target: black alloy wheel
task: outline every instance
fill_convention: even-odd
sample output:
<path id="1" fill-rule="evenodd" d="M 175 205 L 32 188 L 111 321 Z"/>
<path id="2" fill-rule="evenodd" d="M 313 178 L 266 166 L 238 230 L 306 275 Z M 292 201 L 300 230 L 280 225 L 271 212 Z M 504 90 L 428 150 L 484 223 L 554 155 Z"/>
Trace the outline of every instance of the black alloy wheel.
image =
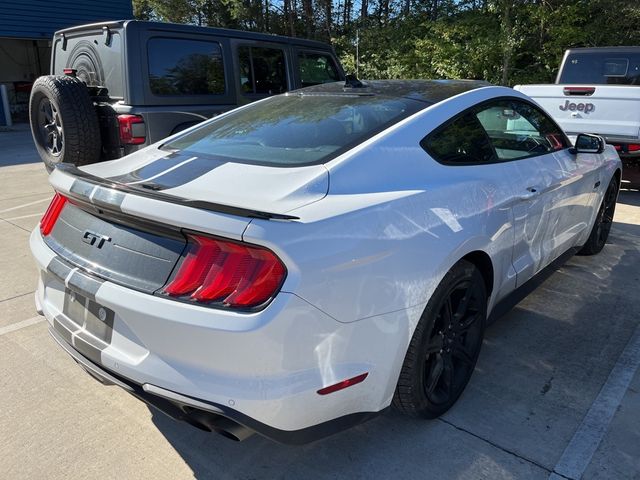
<path id="1" fill-rule="evenodd" d="M 615 175 L 611 180 L 605 193 L 589 237 L 586 243 L 578 253 L 581 255 L 593 255 L 599 253 L 604 247 L 607 241 L 613 222 L 619 187 L 618 179 Z"/>
<path id="2" fill-rule="evenodd" d="M 424 362 L 424 379 L 423 383 L 426 397 L 434 405 L 445 405 L 461 394 L 474 368 L 480 349 L 483 335 L 485 307 L 481 303 L 487 301 L 480 285 L 469 280 L 463 280 L 452 288 L 445 299 L 431 331 Z"/>
<path id="3" fill-rule="evenodd" d="M 42 97 L 39 103 L 37 111 L 38 115 L 37 120 L 43 146 L 52 157 L 59 157 L 63 150 L 64 135 L 59 113 L 55 105 L 46 97 Z"/>
<path id="4" fill-rule="evenodd" d="M 487 311 L 487 296 L 485 282 L 478 269 L 471 263 L 461 259 L 446 275 L 432 296 L 416 328 L 408 348 L 394 397 L 393 403 L 402 412 L 421 417 L 434 418 L 443 414 L 456 402 L 465 388 L 474 370 L 483 340 Z"/>

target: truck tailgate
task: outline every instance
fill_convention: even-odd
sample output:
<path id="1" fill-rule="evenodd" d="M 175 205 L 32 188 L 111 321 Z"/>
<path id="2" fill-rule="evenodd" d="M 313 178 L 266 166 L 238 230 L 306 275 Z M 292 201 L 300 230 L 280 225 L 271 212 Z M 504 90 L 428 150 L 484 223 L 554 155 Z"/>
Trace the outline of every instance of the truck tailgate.
<path id="1" fill-rule="evenodd" d="M 573 135 L 580 133 L 593 133 L 601 135 L 612 141 L 637 141 L 640 137 L 640 87 L 631 86 L 587 85 L 521 85 L 513 88 L 528 95 L 543 107 L 559 124 L 568 134 Z"/>

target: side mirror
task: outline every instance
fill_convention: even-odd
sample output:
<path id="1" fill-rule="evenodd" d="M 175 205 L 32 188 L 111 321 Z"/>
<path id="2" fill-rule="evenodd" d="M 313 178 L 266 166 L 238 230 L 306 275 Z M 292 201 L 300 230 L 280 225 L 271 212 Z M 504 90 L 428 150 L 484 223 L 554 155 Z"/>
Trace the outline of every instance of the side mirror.
<path id="1" fill-rule="evenodd" d="M 574 146 L 569 151 L 573 154 L 582 153 L 599 154 L 603 152 L 605 148 L 605 142 L 603 138 L 599 136 L 591 134 L 586 134 L 582 133 L 577 136 Z"/>

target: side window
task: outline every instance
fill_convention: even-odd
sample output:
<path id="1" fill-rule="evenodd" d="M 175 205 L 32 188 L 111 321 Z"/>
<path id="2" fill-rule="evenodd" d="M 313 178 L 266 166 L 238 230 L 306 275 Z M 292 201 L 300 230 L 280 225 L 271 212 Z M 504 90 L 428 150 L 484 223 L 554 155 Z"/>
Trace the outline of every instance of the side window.
<path id="1" fill-rule="evenodd" d="M 334 61 L 331 56 L 327 54 L 308 52 L 300 52 L 298 55 L 298 62 L 300 70 L 301 86 L 306 87 L 331 82 L 340 81 L 340 76 Z"/>
<path id="2" fill-rule="evenodd" d="M 243 46 L 238 48 L 238 53 L 240 69 L 240 83 L 241 91 L 246 94 L 263 94 L 274 95 L 287 91 L 286 66 L 284 51 L 276 48 L 254 47 Z"/>
<path id="3" fill-rule="evenodd" d="M 151 38 L 147 43 L 150 90 L 156 95 L 198 95 L 225 94 L 224 68 L 220 43 L 205 41 L 170 38 Z"/>
<path id="4" fill-rule="evenodd" d="M 475 115 L 470 111 L 437 129 L 422 140 L 421 145 L 434 159 L 441 163 L 462 165 L 490 163 L 496 160 L 495 155 L 485 132 Z"/>
<path id="5" fill-rule="evenodd" d="M 496 152 L 498 160 L 513 160 L 552 152 L 563 149 L 569 146 L 564 135 L 550 118 L 536 107 L 527 103 L 516 100 L 500 100 L 486 107 L 481 107 L 476 114 L 479 121 L 486 131 Z"/>

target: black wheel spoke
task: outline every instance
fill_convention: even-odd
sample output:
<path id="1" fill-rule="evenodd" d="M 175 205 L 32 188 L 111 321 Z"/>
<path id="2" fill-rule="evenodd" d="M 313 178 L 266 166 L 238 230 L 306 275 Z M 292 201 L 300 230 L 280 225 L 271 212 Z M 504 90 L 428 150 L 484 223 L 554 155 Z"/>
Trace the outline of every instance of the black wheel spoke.
<path id="1" fill-rule="evenodd" d="M 472 357 L 470 353 L 462 344 L 457 344 L 452 351 L 452 355 L 463 363 L 468 367 L 473 366 L 474 362 Z"/>
<path id="2" fill-rule="evenodd" d="M 431 362 L 427 366 L 428 372 L 426 380 L 426 391 L 428 395 L 432 395 L 438 385 L 444 369 L 444 364 L 443 357 L 439 356 Z"/>
<path id="3" fill-rule="evenodd" d="M 459 302 L 454 315 L 455 319 L 462 319 L 464 316 L 469 306 L 470 301 L 473 295 L 473 286 L 470 284 L 466 286 L 466 287 L 463 295 Z"/>
<path id="4" fill-rule="evenodd" d="M 453 315 L 452 300 L 450 296 L 446 299 L 444 306 L 443 307 L 443 321 L 445 325 L 450 324 L 453 319 Z"/>
<path id="5" fill-rule="evenodd" d="M 480 320 L 482 316 L 480 313 L 471 313 L 471 314 L 461 321 L 459 329 L 460 333 L 464 333 L 466 332 Z"/>
<path id="6" fill-rule="evenodd" d="M 427 346 L 427 352 L 426 350 L 427 355 L 435 354 L 436 353 L 440 353 L 443 347 L 443 339 L 441 335 L 440 334 L 436 334 L 435 336 L 431 338 L 428 345 Z"/>
<path id="7" fill-rule="evenodd" d="M 450 356 L 444 357 L 444 362 L 442 376 L 442 387 L 448 401 L 454 391 L 454 386 L 453 384 L 455 376 L 454 373 L 454 368 L 452 360 Z"/>

